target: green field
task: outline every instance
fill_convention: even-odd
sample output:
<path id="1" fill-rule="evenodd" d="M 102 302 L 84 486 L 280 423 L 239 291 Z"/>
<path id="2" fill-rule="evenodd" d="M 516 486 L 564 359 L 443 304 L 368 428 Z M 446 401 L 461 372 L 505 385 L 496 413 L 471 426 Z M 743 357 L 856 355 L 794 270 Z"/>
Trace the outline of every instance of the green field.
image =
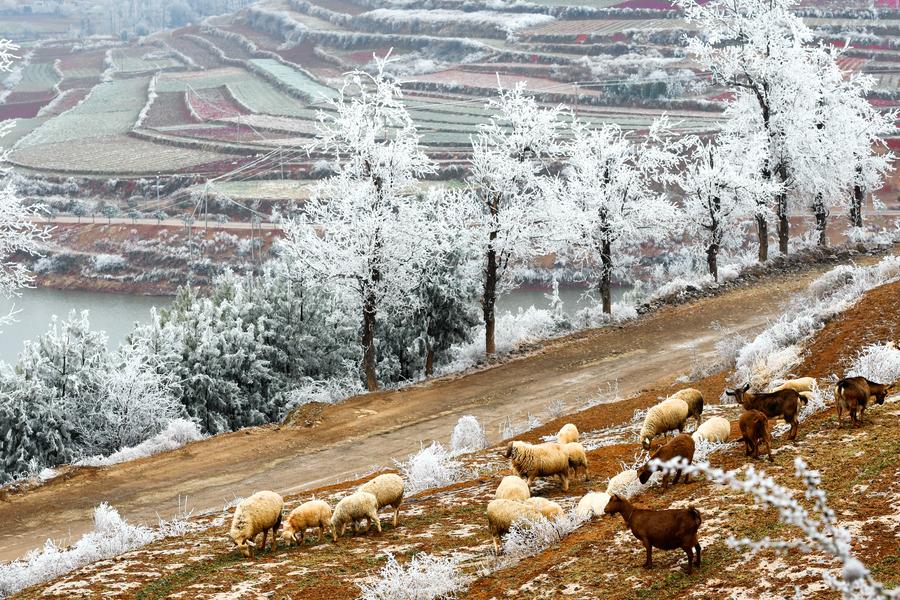
<path id="1" fill-rule="evenodd" d="M 127 134 L 131 130 L 141 110 L 146 102 L 146 93 L 149 80 L 145 77 L 131 78 L 98 84 L 80 105 L 50 120 L 34 131 L 20 142 L 20 147 L 66 142 L 96 137 Z"/>
<path id="2" fill-rule="evenodd" d="M 254 59 L 249 62 L 278 79 L 282 83 L 307 97 L 314 103 L 323 103 L 327 100 L 337 98 L 337 93 L 334 89 L 320 83 L 301 71 L 272 59 Z"/>
<path id="3" fill-rule="evenodd" d="M 50 63 L 38 63 L 34 64 L 26 64 L 22 70 L 22 78 L 19 84 L 15 88 L 15 92 L 38 92 L 50 90 L 58 83 L 60 79 Z"/>
<path id="4" fill-rule="evenodd" d="M 163 56 L 156 58 L 149 58 L 146 53 L 141 54 L 137 54 L 130 50 L 126 49 L 116 49 L 111 52 L 111 58 L 116 72 L 125 73 L 139 73 L 156 71 L 181 67 L 183 65 L 171 56 Z"/>

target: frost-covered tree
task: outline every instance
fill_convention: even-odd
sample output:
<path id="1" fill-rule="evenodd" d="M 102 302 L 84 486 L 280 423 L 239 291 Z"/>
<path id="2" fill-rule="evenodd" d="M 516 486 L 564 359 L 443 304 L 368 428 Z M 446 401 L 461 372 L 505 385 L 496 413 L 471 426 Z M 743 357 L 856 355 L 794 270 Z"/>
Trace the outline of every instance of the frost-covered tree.
<path id="1" fill-rule="evenodd" d="M 494 112 L 489 122 L 479 126 L 479 131 L 472 141 L 471 174 L 469 182 L 474 190 L 468 198 L 478 206 L 484 254 L 482 305 L 485 328 L 485 350 L 488 355 L 495 353 L 495 305 L 498 296 L 511 288 L 515 275 L 512 267 L 537 255 L 547 233 L 548 212 L 542 186 L 549 162 L 560 154 L 561 108 L 543 108 L 525 92 L 524 83 L 511 90 L 499 89 L 498 97 L 488 102 L 488 108 Z"/>
<path id="2" fill-rule="evenodd" d="M 723 136 L 717 140 L 703 141 L 697 138 L 691 140 L 684 167 L 671 173 L 670 180 L 677 185 L 681 193 L 680 217 L 685 223 L 688 234 L 702 246 L 705 253 L 708 271 L 714 280 L 718 280 L 718 258 L 727 236 L 739 233 L 738 221 L 753 214 L 756 199 L 769 193 L 763 180 L 756 176 L 758 172 L 758 162 L 753 155 L 738 153 L 728 138 Z"/>
<path id="3" fill-rule="evenodd" d="M 315 148 L 333 154 L 337 174 L 324 180 L 304 207 L 304 216 L 284 222 L 284 253 L 298 271 L 304 271 L 324 285 L 341 287 L 353 293 L 360 320 L 360 343 L 363 354 L 362 367 L 368 390 L 379 388 L 376 364 L 376 327 L 379 313 L 388 312 L 410 300 L 410 293 L 416 285 L 415 266 L 425 264 L 418 257 L 428 249 L 417 242 L 420 234 L 413 187 L 418 178 L 434 170 L 433 164 L 421 150 L 415 126 L 402 101 L 399 85 L 386 78 L 382 60 L 375 75 L 358 72 L 349 73 L 333 104 L 334 112 L 320 113 Z"/>
<path id="4" fill-rule="evenodd" d="M 638 138 L 614 124 L 607 124 L 597 130 L 577 122 L 573 127 L 573 137 L 568 148 L 568 161 L 561 177 L 549 185 L 549 194 L 557 203 L 555 214 L 556 227 L 560 242 L 559 256 L 583 269 L 594 270 L 604 313 L 611 313 L 611 282 L 614 274 L 623 274 L 627 255 L 645 241 L 658 240 L 666 236 L 675 216 L 675 209 L 656 185 L 665 180 L 666 174 L 678 160 L 678 143 L 672 141 L 666 118 L 655 121 L 646 136 Z"/>
<path id="5" fill-rule="evenodd" d="M 713 0 L 702 5 L 695 0 L 675 0 L 684 9 L 687 20 L 698 24 L 703 36 L 689 38 L 688 49 L 701 64 L 710 69 L 716 82 L 731 89 L 735 96 L 727 108 L 725 130 L 742 140 L 746 149 L 762 148 L 765 153 L 760 176 L 778 190 L 771 202 L 759 201 L 755 216 L 759 240 L 759 258 L 762 262 L 768 258 L 768 216 L 773 212 L 777 220 L 779 248 L 783 254 L 788 252 L 790 202 L 806 199 L 822 214 L 822 202 L 826 202 L 852 179 L 847 177 L 846 167 L 854 168 L 853 152 L 869 142 L 864 156 L 870 156 L 872 139 L 848 122 L 845 111 L 830 111 L 834 100 L 859 106 L 853 99 L 862 97 L 865 87 L 858 78 L 850 78 L 843 87 L 834 85 L 842 76 L 834 53 L 813 45 L 813 33 L 793 10 L 798 0 Z M 823 168 L 823 159 L 832 149 L 835 153 L 827 157 L 827 164 L 842 167 L 837 169 Z M 855 142 L 846 143 L 854 135 Z"/>

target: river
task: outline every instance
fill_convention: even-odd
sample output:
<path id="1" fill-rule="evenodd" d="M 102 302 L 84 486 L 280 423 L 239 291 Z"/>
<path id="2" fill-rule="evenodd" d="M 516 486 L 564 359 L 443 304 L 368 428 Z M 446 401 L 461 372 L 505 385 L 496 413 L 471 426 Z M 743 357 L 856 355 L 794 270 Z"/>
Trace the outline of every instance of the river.
<path id="1" fill-rule="evenodd" d="M 163 307 L 169 304 L 173 298 L 166 296 L 141 296 L 39 288 L 24 290 L 21 297 L 10 300 L 0 299 L 0 314 L 5 314 L 14 306 L 19 311 L 14 322 L 3 327 L 0 336 L 0 361 L 14 363 L 26 340 L 33 339 L 46 331 L 53 314 L 63 318 L 73 310 L 77 311 L 88 310 L 92 329 L 107 332 L 109 348 L 115 348 L 124 340 L 136 322 L 147 321 L 151 307 Z M 547 290 L 531 288 L 521 288 L 501 297 L 498 301 L 498 312 L 509 310 L 513 311 L 531 306 L 542 308 L 548 307 Z M 559 293 L 566 311 L 572 311 L 587 305 L 582 298 L 583 288 L 562 288 Z M 613 298 L 618 299 L 622 292 L 615 288 Z"/>

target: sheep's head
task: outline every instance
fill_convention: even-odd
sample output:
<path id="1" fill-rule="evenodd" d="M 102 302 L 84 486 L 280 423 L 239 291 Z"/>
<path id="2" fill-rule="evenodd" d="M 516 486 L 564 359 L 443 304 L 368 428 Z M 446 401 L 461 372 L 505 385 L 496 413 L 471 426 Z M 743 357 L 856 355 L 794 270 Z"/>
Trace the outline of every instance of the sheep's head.
<path id="1" fill-rule="evenodd" d="M 651 439 L 649 436 L 644 438 L 641 441 L 642 448 L 645 450 L 650 450 L 651 446 Z"/>
<path id="2" fill-rule="evenodd" d="M 509 442 L 504 453 L 505 458 L 509 458 L 512 456 L 513 448 L 513 442 Z"/>
<path id="3" fill-rule="evenodd" d="M 238 549 L 245 558 L 252 558 L 252 552 L 251 548 L 256 547 L 255 542 L 251 539 L 244 539 L 242 535 L 237 535 L 229 534 L 229 538 L 234 546 Z"/>
<path id="4" fill-rule="evenodd" d="M 297 534 L 291 526 L 286 525 L 282 531 L 281 536 L 282 540 L 287 547 L 291 546 L 293 542 L 297 541 Z"/>

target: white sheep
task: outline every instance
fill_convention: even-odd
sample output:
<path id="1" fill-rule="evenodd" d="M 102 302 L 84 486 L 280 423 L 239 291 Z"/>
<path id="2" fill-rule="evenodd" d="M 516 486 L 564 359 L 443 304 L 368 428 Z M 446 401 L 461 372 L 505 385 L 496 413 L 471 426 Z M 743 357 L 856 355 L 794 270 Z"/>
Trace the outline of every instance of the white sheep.
<path id="1" fill-rule="evenodd" d="M 609 496 L 618 495 L 622 497 L 627 498 L 631 496 L 631 491 L 629 489 L 637 479 L 637 471 L 633 469 L 622 472 L 611 478 L 608 484 L 606 492 Z"/>
<path id="2" fill-rule="evenodd" d="M 529 444 L 520 440 L 509 443 L 505 456 L 510 459 L 511 467 L 516 474 L 526 479 L 530 489 L 536 477 L 559 477 L 564 491 L 568 491 L 569 483 L 569 458 L 560 445 L 552 442 L 536 445 Z"/>
<path id="3" fill-rule="evenodd" d="M 576 426 L 572 423 L 568 423 L 561 428 L 557 435 L 557 442 L 560 444 L 565 444 L 571 442 L 575 442 L 579 441 L 579 432 Z"/>
<path id="4" fill-rule="evenodd" d="M 509 531 L 513 523 L 520 520 L 539 521 L 545 519 L 540 511 L 531 506 L 519 501 L 500 499 L 494 499 L 488 503 L 486 511 L 489 528 L 496 554 L 500 554 L 500 545 L 501 537 Z"/>
<path id="5" fill-rule="evenodd" d="M 793 389 L 802 395 L 805 392 L 811 392 L 816 385 L 816 379 L 812 377 L 802 377 L 785 381 L 770 391 L 774 392 L 786 389 Z"/>
<path id="6" fill-rule="evenodd" d="M 546 519 L 553 519 L 565 513 L 564 512 L 560 505 L 555 502 L 542 497 L 532 497 L 524 501 L 526 504 L 539 511 Z"/>
<path id="7" fill-rule="evenodd" d="M 589 480 L 588 465 L 588 461 L 585 450 L 582 444 L 578 442 L 571 442 L 561 445 L 563 450 L 569 458 L 569 463 L 571 470 L 570 478 L 577 477 L 579 471 L 583 472 L 585 481 Z"/>
<path id="8" fill-rule="evenodd" d="M 331 523 L 333 538 L 335 542 L 343 535 L 347 525 L 355 523 L 364 519 L 367 521 L 366 532 L 370 529 L 372 522 L 376 523 L 378 533 L 382 531 L 380 522 L 378 518 L 377 499 L 373 493 L 358 491 L 341 499 L 336 506 L 332 514 Z"/>
<path id="9" fill-rule="evenodd" d="M 501 481 L 495 493 L 495 499 L 522 500 L 527 500 L 530 496 L 530 491 L 527 482 L 523 479 L 514 475 L 509 476 L 505 476 Z"/>
<path id="10" fill-rule="evenodd" d="M 605 507 L 611 497 L 608 493 L 600 492 L 590 492 L 580 499 L 576 507 L 576 514 L 583 518 L 592 518 L 595 516 L 603 516 Z"/>
<path id="11" fill-rule="evenodd" d="M 322 540 L 330 529 L 332 510 L 326 502 L 321 500 L 313 500 L 302 504 L 291 511 L 286 520 L 282 533 L 282 539 L 289 548 L 295 542 L 302 545 L 306 530 L 310 528 L 319 528 L 319 533 L 317 541 Z"/>
<path id="12" fill-rule="evenodd" d="M 359 490 L 371 493 L 375 495 L 377 500 L 379 510 L 387 506 L 394 508 L 393 526 L 397 528 L 398 522 L 400 506 L 402 502 L 404 493 L 404 484 L 402 478 L 396 474 L 390 473 L 380 475 L 360 486 Z"/>
<path id="13" fill-rule="evenodd" d="M 677 429 L 680 434 L 684 430 L 689 411 L 688 405 L 684 400 L 677 398 L 669 398 L 649 409 L 645 417 L 644 422 L 639 434 L 639 438 L 643 448 L 649 450 L 654 437 Z"/>
<path id="14" fill-rule="evenodd" d="M 264 534 L 260 547 L 265 548 L 267 536 L 270 529 L 272 536 L 272 552 L 277 548 L 277 532 L 282 522 L 283 498 L 279 494 L 269 491 L 260 491 L 243 500 L 236 506 L 229 534 L 229 538 L 246 558 L 253 557 L 251 548 L 256 547 L 255 538 L 260 533 Z"/>
<path id="15" fill-rule="evenodd" d="M 681 399 L 688 405 L 688 418 L 693 417 L 696 421 L 698 427 L 700 425 L 701 417 L 704 407 L 704 400 L 701 392 L 694 388 L 685 388 L 670 396 L 670 399 Z"/>
<path id="16" fill-rule="evenodd" d="M 702 423 L 692 435 L 695 442 L 702 440 L 706 440 L 710 442 L 726 442 L 730 436 L 731 432 L 731 425 L 728 419 L 719 416 L 715 416 Z"/>

